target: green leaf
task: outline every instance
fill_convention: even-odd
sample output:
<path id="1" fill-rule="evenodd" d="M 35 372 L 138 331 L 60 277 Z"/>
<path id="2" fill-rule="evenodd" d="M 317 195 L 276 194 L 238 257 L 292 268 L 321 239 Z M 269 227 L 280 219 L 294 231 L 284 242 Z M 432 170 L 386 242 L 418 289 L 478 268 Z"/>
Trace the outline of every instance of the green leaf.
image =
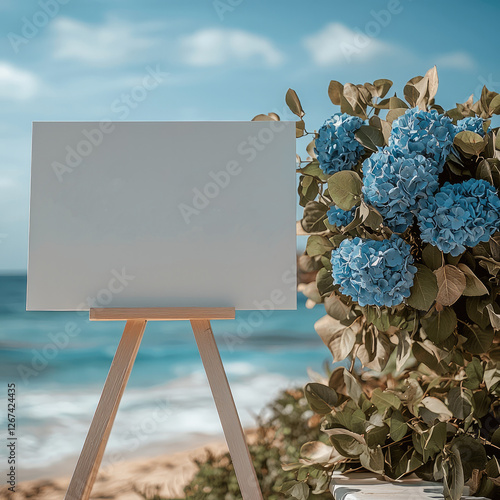
<path id="1" fill-rule="evenodd" d="M 269 113 L 268 115 L 264 114 L 259 114 L 252 118 L 252 121 L 279 121 L 279 117 L 277 114 L 273 113 Z M 275 118 L 278 117 L 277 119 Z"/>
<path id="2" fill-rule="evenodd" d="M 331 446 L 319 441 L 309 441 L 302 445 L 300 452 L 300 456 L 303 458 L 319 462 L 328 462 L 334 450 Z"/>
<path id="3" fill-rule="evenodd" d="M 437 302 L 444 306 L 449 306 L 455 303 L 459 299 L 466 287 L 466 279 L 464 273 L 454 265 L 447 264 L 434 271 L 435 276 L 436 275 L 438 287 L 438 293 L 436 299 Z"/>
<path id="4" fill-rule="evenodd" d="M 346 113 L 352 116 L 357 116 L 357 114 L 354 109 L 350 102 L 348 101 L 344 95 L 341 95 L 340 99 L 340 103 L 341 113 Z"/>
<path id="5" fill-rule="evenodd" d="M 464 384 L 468 389 L 474 390 L 478 389 L 480 385 L 483 381 L 484 373 L 484 369 L 480 360 L 474 357 L 471 362 L 469 362 L 465 368 L 467 378 Z"/>
<path id="6" fill-rule="evenodd" d="M 443 481 L 445 498 L 452 500 L 459 500 L 462 496 L 465 480 L 459 451 L 456 448 L 452 447 L 451 452 L 447 461 L 447 466 L 443 468 L 444 476 Z"/>
<path id="7" fill-rule="evenodd" d="M 302 119 L 296 122 L 296 138 L 299 138 L 304 136 L 305 132 L 305 123 Z"/>
<path id="8" fill-rule="evenodd" d="M 365 414 L 352 400 L 348 400 L 346 404 L 343 406 L 342 411 L 337 411 L 334 415 L 330 417 L 332 424 L 336 427 L 342 427 L 357 434 L 362 434 L 366 431 L 367 418 Z"/>
<path id="9" fill-rule="evenodd" d="M 389 110 L 386 116 L 386 121 L 391 124 L 395 120 L 401 116 L 406 113 L 406 108 L 397 107 L 397 108 Z"/>
<path id="10" fill-rule="evenodd" d="M 376 96 L 382 98 L 387 94 L 391 87 L 392 87 L 393 83 L 391 80 L 385 79 L 378 79 L 373 82 L 373 86 L 375 87 L 376 91 Z"/>
<path id="11" fill-rule="evenodd" d="M 396 96 L 394 96 L 389 98 L 389 108 L 390 110 L 401 109 L 405 110 L 408 109 L 408 105 L 404 101 L 400 99 Z"/>
<path id="12" fill-rule="evenodd" d="M 420 438 L 424 463 L 429 459 L 433 457 L 443 449 L 446 442 L 447 432 L 447 424 L 444 422 L 439 422 L 421 435 Z"/>
<path id="13" fill-rule="evenodd" d="M 361 435 L 342 428 L 334 428 L 332 429 L 325 429 L 324 432 L 330 436 L 330 441 L 340 454 L 346 457 L 353 458 L 358 458 L 367 447 L 365 439 Z"/>
<path id="14" fill-rule="evenodd" d="M 371 399 L 372 403 L 376 406 L 378 410 L 382 413 L 388 408 L 392 408 L 398 411 L 401 407 L 401 401 L 394 393 L 387 391 L 383 391 L 377 387 L 373 392 Z"/>
<path id="15" fill-rule="evenodd" d="M 494 309 L 494 305 L 489 303 L 486 307 L 491 323 L 492 327 L 496 330 L 500 330 L 500 314 L 496 313 Z"/>
<path id="16" fill-rule="evenodd" d="M 360 385 L 353 375 L 347 370 L 344 370 L 344 380 L 346 387 L 347 393 L 355 403 L 359 406 L 361 405 L 362 397 L 364 394 L 362 389 Z"/>
<path id="17" fill-rule="evenodd" d="M 481 299 L 477 297 L 471 297 L 466 300 L 466 310 L 467 314 L 471 321 L 475 323 L 484 329 L 489 327 L 491 323 L 486 306 L 488 304 L 488 300 Z"/>
<path id="18" fill-rule="evenodd" d="M 378 448 L 372 449 L 367 447 L 364 451 L 359 457 L 361 465 L 367 469 L 377 474 L 382 474 L 384 471 L 384 458 L 383 453 L 380 446 L 376 447 Z"/>
<path id="19" fill-rule="evenodd" d="M 373 324 L 379 331 L 383 332 L 387 331 L 392 327 L 400 327 L 406 320 L 403 311 L 396 311 L 392 312 L 389 308 L 385 307 L 381 308 L 374 306 L 363 306 L 362 309 L 367 322 Z"/>
<path id="20" fill-rule="evenodd" d="M 473 470 L 477 469 L 481 471 L 485 468 L 487 461 L 487 457 L 485 449 L 482 443 L 478 440 L 466 435 L 462 435 L 453 439 L 451 446 L 459 451 L 464 473 L 464 478 L 467 482 L 472 476 Z"/>
<path id="21" fill-rule="evenodd" d="M 489 243 L 491 253 L 494 259 L 499 260 L 500 260 L 500 232 L 497 232 L 495 235 L 490 238 Z"/>
<path id="22" fill-rule="evenodd" d="M 365 333 L 365 342 L 359 346 L 357 353 L 357 357 L 361 362 L 363 366 L 367 367 L 379 372 L 385 369 L 392 351 L 394 347 L 389 340 L 388 336 L 383 333 L 377 333 L 373 334 L 371 340 L 373 345 L 369 346 L 367 340 L 366 331 Z"/>
<path id="23" fill-rule="evenodd" d="M 314 327 L 320 337 L 332 353 L 335 362 L 343 361 L 350 353 L 354 345 L 359 328 L 359 324 L 355 324 L 346 327 L 339 321 L 328 315 L 326 315 L 319 319 L 314 325 Z"/>
<path id="24" fill-rule="evenodd" d="M 438 85 L 438 77 L 435 65 L 433 68 L 429 69 L 426 73 L 423 78 L 416 77 L 410 81 L 414 85 L 416 89 L 419 93 L 419 97 L 416 104 L 417 107 L 423 110 L 427 109 L 429 105 L 432 101 L 437 91 Z"/>
<path id="25" fill-rule="evenodd" d="M 482 354 L 487 352 L 493 342 L 494 332 L 492 329 L 482 329 L 477 325 L 471 325 L 463 324 L 463 334 L 467 339 L 463 346 L 465 350 L 466 350 L 472 354 Z"/>
<path id="26" fill-rule="evenodd" d="M 454 331 L 457 325 L 457 317 L 452 307 L 446 307 L 439 311 L 434 310 L 429 314 L 422 318 L 421 322 L 425 332 L 431 341 L 437 344 L 441 343 L 447 339 Z"/>
<path id="27" fill-rule="evenodd" d="M 328 94 L 331 100 L 334 105 L 340 105 L 341 103 L 341 98 L 343 95 L 344 88 L 342 84 L 340 82 L 332 80 L 329 85 L 328 92 Z"/>
<path id="28" fill-rule="evenodd" d="M 387 439 L 389 432 L 389 426 L 385 424 L 381 426 L 373 426 L 370 430 L 366 432 L 366 439 L 367 443 L 370 448 L 375 448 L 375 447 L 384 445 Z"/>
<path id="29" fill-rule="evenodd" d="M 321 203 L 314 201 L 309 201 L 306 205 L 304 209 L 304 213 L 301 222 L 303 229 L 308 233 L 321 232 L 325 230 L 325 227 L 323 223 L 327 216 L 328 207 L 323 203 Z"/>
<path id="30" fill-rule="evenodd" d="M 342 98 L 341 96 L 341 111 L 356 115 L 366 119 L 366 104 L 362 95 L 358 87 L 350 83 L 346 83 L 344 86 L 344 93 Z M 351 108 L 355 113 L 349 113 Z M 347 102 L 349 106 L 345 106 Z"/>
<path id="31" fill-rule="evenodd" d="M 306 253 L 312 257 L 322 255 L 330 252 L 333 248 L 330 242 L 326 237 L 318 235 L 313 235 L 308 238 L 306 246 Z"/>
<path id="32" fill-rule="evenodd" d="M 487 141 L 487 137 L 484 138 L 480 135 L 470 131 L 461 131 L 456 135 L 454 139 L 454 143 L 463 153 L 476 156 L 486 147 Z"/>
<path id="33" fill-rule="evenodd" d="M 489 158 L 491 159 L 483 159 L 477 168 L 476 173 L 476 177 L 486 181 L 498 188 L 500 185 L 500 166 L 497 159 Z M 500 133 L 497 137 L 497 141 L 500 136 Z"/>
<path id="34" fill-rule="evenodd" d="M 425 342 L 417 342 L 413 341 L 412 350 L 414 356 L 419 363 L 423 363 L 434 371 L 440 373 L 440 362 L 433 351 L 430 346 L 425 344 Z M 429 339 L 428 342 L 432 343 Z"/>
<path id="35" fill-rule="evenodd" d="M 500 447 L 500 427 L 498 427 L 493 433 L 491 439 L 492 444 L 496 446 Z"/>
<path id="36" fill-rule="evenodd" d="M 359 328 L 359 325 L 352 325 L 355 327 L 347 327 L 339 321 L 328 315 L 326 315 L 319 319 L 314 325 L 316 331 L 325 344 L 331 351 L 335 362 L 341 361 L 351 352 L 357 333 L 356 326 Z M 349 343 L 352 343 L 350 351 L 345 352 L 344 349 Z"/>
<path id="37" fill-rule="evenodd" d="M 396 442 L 404 438 L 408 430 L 408 426 L 403 416 L 400 411 L 394 410 L 389 420 L 390 422 L 390 435 L 392 439 Z"/>
<path id="38" fill-rule="evenodd" d="M 421 402 L 422 405 L 431 412 L 436 414 L 440 421 L 446 421 L 453 417 L 452 413 L 446 405 L 439 398 L 427 396 Z"/>
<path id="39" fill-rule="evenodd" d="M 306 151 L 310 157 L 317 161 L 315 150 L 315 139 L 312 139 L 308 144 L 306 147 Z"/>
<path id="40" fill-rule="evenodd" d="M 322 384 L 316 383 L 310 383 L 305 386 L 305 390 L 304 392 L 307 400 L 312 410 L 321 415 L 329 414 L 338 403 L 338 396 L 335 390 Z"/>
<path id="41" fill-rule="evenodd" d="M 454 387 L 449 391 L 448 396 L 448 406 L 454 417 L 460 419 L 465 419 L 471 413 L 472 407 L 471 400 L 469 394 L 461 387 Z"/>
<path id="42" fill-rule="evenodd" d="M 406 299 L 406 303 L 413 308 L 426 311 L 431 307 L 438 293 L 438 288 L 437 279 L 433 272 L 427 267 L 421 264 L 416 264 L 417 272 L 414 278 L 414 282 L 410 292 L 410 296 Z"/>
<path id="43" fill-rule="evenodd" d="M 356 139 L 366 148 L 372 151 L 377 151 L 378 147 L 382 147 L 384 144 L 384 136 L 380 130 L 372 126 L 367 125 L 363 125 L 356 131 L 355 135 Z"/>
<path id="44" fill-rule="evenodd" d="M 500 362 L 500 347 L 495 347 L 491 349 L 490 349 L 488 353 L 489 356 L 493 361 Z"/>
<path id="45" fill-rule="evenodd" d="M 303 482 L 299 482 L 294 486 L 290 489 L 288 493 L 292 496 L 291 497 L 296 499 L 297 500 L 307 500 L 309 497 L 310 490 L 309 486 L 305 483 Z"/>
<path id="46" fill-rule="evenodd" d="M 351 231 L 362 223 L 362 218 L 358 216 L 359 208 L 359 206 L 355 213 L 354 219 L 348 225 L 344 227 L 342 231 L 345 233 Z"/>
<path id="47" fill-rule="evenodd" d="M 362 202 L 361 203 L 358 209 L 361 220 L 365 227 L 368 227 L 374 230 L 379 229 L 383 223 L 383 218 L 379 212 L 374 208 L 365 204 L 366 203 Z"/>
<path id="48" fill-rule="evenodd" d="M 317 179 L 313 177 L 309 176 L 300 176 L 299 181 L 298 191 L 299 197 L 299 204 L 302 206 L 306 206 L 308 202 L 313 201 L 317 196 L 319 192 L 319 187 Z"/>
<path id="49" fill-rule="evenodd" d="M 294 114 L 302 118 L 305 114 L 303 110 L 299 99 L 296 93 L 293 89 L 288 89 L 285 98 L 286 103 L 292 112 Z"/>
<path id="50" fill-rule="evenodd" d="M 425 246 L 422 252 L 422 258 L 425 264 L 433 271 L 439 268 L 444 264 L 443 255 L 441 251 L 436 247 L 430 243 Z"/>
<path id="51" fill-rule="evenodd" d="M 496 457 L 492 457 L 492 459 L 488 461 L 485 470 L 489 478 L 496 478 L 500 476 L 500 465 L 497 458 Z"/>
<path id="52" fill-rule="evenodd" d="M 363 184 L 360 177 L 356 172 L 348 170 L 343 170 L 332 175 L 328 181 L 328 190 L 333 201 L 340 209 L 348 211 L 359 202 Z"/>
<path id="53" fill-rule="evenodd" d="M 334 288 L 333 281 L 332 273 L 328 270 L 323 268 L 318 271 L 316 278 L 316 282 L 318 290 L 321 296 L 325 295 L 332 292 Z"/>
<path id="54" fill-rule="evenodd" d="M 319 165 L 319 163 L 317 159 L 315 159 L 310 162 L 304 167 L 296 170 L 298 171 L 296 172 L 301 173 L 310 176 L 314 176 L 322 180 L 326 180 L 326 176 L 321 169 Z"/>
<path id="55" fill-rule="evenodd" d="M 335 448 L 342 456 L 350 458 L 358 458 L 361 454 L 364 451 L 365 447 L 353 438 L 345 435 L 330 435 L 330 441 Z"/>
<path id="56" fill-rule="evenodd" d="M 497 94 L 491 101 L 489 104 L 489 112 L 492 114 L 500 114 L 500 94 Z"/>
<path id="57" fill-rule="evenodd" d="M 404 475 L 409 473 L 422 466 L 423 464 L 421 457 L 415 450 L 411 448 L 405 452 L 399 447 L 390 447 L 387 451 L 387 456 L 386 461 L 390 463 L 392 475 L 390 477 L 394 479 L 399 479 Z"/>
<path id="58" fill-rule="evenodd" d="M 473 272 L 468 266 L 460 262 L 457 266 L 463 273 L 466 279 L 466 286 L 463 292 L 463 295 L 468 296 L 480 296 L 484 295 L 488 293 L 488 289 L 486 287 Z"/>
<path id="59" fill-rule="evenodd" d="M 396 355 L 396 369 L 398 372 L 401 371 L 411 355 L 412 340 L 409 334 L 406 330 L 399 330 L 396 334 L 398 338 L 397 350 Z"/>
<path id="60" fill-rule="evenodd" d="M 472 404 L 474 412 L 474 416 L 479 419 L 483 418 L 489 413 L 491 404 L 491 400 L 488 393 L 485 389 L 481 390 L 473 393 Z"/>
<path id="61" fill-rule="evenodd" d="M 331 296 L 325 298 L 324 303 L 327 314 L 340 321 L 343 321 L 356 318 L 356 314 L 352 310 L 351 306 L 346 305 L 341 299 L 334 295 L 329 295 Z"/>
<path id="62" fill-rule="evenodd" d="M 406 100 L 410 105 L 412 108 L 417 106 L 416 105 L 420 95 L 418 91 L 414 86 L 414 85 L 409 83 L 404 87 L 403 92 Z"/>

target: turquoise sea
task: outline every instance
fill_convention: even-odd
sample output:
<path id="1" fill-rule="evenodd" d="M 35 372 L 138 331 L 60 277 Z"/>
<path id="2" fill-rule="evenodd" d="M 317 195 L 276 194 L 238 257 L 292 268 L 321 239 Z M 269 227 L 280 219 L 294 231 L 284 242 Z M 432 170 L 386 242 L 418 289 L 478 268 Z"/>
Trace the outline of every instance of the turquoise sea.
<path id="1" fill-rule="evenodd" d="M 87 314 L 62 312 L 25 312 L 26 276 L 0 276 L 0 376 L 5 402 L 8 383 L 16 383 L 19 479 L 70 474 L 82 446 L 112 359 L 123 329 L 124 322 L 89 322 Z M 137 456 L 151 456 L 199 445 L 221 437 L 222 432 L 189 322 L 149 322 L 143 341 L 118 413 L 103 463 L 109 465 Z M 280 389 L 300 385 L 308 380 L 307 368 L 322 373 L 324 361 L 331 362 L 331 355 L 313 329 L 314 322 L 324 314 L 324 308 L 306 309 L 304 296 L 298 295 L 298 311 L 274 311 L 238 312 L 235 321 L 213 321 L 213 327 L 243 425 L 254 426 L 255 417 Z M 6 429 L 6 403 L 0 411 L 1 428 Z"/>

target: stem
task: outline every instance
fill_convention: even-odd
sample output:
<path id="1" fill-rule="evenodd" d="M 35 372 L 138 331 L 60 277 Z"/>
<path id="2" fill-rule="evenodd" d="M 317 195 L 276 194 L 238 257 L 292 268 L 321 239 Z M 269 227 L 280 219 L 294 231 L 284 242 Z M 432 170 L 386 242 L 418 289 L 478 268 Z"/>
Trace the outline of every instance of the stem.
<path id="1" fill-rule="evenodd" d="M 350 367 L 349 372 L 352 373 L 353 373 L 355 362 L 357 351 L 359 348 L 360 346 L 358 345 L 360 344 L 356 345 L 352 354 L 351 366 Z"/>
<path id="2" fill-rule="evenodd" d="M 405 442 L 406 441 L 412 440 L 412 437 L 410 436 L 397 442 L 393 442 L 383 446 L 381 446 L 381 449 L 387 448 L 394 445 L 400 445 L 400 444 Z"/>
<path id="3" fill-rule="evenodd" d="M 495 445 L 484 438 L 483 438 L 479 436 L 479 439 L 483 441 L 485 444 L 489 444 L 488 445 L 500 450 L 500 447 L 496 445 Z"/>

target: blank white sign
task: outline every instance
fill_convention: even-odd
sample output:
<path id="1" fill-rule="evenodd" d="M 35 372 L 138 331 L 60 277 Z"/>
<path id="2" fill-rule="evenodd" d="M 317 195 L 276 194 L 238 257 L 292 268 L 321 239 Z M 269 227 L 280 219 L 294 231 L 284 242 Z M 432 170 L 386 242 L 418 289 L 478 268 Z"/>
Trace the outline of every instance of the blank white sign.
<path id="1" fill-rule="evenodd" d="M 295 146 L 295 122 L 38 122 L 33 124 L 32 165 L 27 303 L 27 310 L 87 310 L 92 307 L 235 307 L 239 309 L 296 309 Z"/>

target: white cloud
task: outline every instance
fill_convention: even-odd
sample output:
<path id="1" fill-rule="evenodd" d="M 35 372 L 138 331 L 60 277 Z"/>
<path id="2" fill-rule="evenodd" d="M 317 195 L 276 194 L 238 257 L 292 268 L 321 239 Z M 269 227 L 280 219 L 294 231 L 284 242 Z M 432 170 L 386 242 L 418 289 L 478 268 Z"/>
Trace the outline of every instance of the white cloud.
<path id="1" fill-rule="evenodd" d="M 101 25 L 94 25 L 64 17 L 59 17 L 52 22 L 52 30 L 55 36 L 56 49 L 53 56 L 58 59 L 71 60 L 97 66 L 116 66 L 129 61 L 153 45 L 156 41 L 143 34 L 152 26 L 130 23 L 123 21 L 112 19 Z"/>
<path id="2" fill-rule="evenodd" d="M 38 81 L 35 75 L 28 71 L 18 68 L 7 62 L 0 61 L 0 99 L 6 99 L 23 100 L 28 99 L 34 96 L 38 89 Z"/>
<path id="3" fill-rule="evenodd" d="M 181 39 L 180 46 L 182 59 L 186 64 L 199 67 L 220 66 L 231 63 L 252 62 L 258 62 L 270 66 L 278 66 L 283 60 L 283 56 L 269 39 L 246 31 L 214 28 L 215 29 L 203 29 Z"/>
<path id="4" fill-rule="evenodd" d="M 354 62 L 362 63 L 371 60 L 377 56 L 386 55 L 395 50 L 392 46 L 378 39 L 369 36 L 361 31 L 355 31 L 340 23 L 330 23 L 317 33 L 307 37 L 303 41 L 304 45 L 309 52 L 314 62 L 319 66 L 339 66 Z"/>
<path id="5" fill-rule="evenodd" d="M 476 68 L 476 63 L 470 55 L 465 52 L 454 52 L 450 53 L 444 54 L 437 58 L 435 62 L 438 68 L 448 68 L 464 70 L 470 70 Z"/>

